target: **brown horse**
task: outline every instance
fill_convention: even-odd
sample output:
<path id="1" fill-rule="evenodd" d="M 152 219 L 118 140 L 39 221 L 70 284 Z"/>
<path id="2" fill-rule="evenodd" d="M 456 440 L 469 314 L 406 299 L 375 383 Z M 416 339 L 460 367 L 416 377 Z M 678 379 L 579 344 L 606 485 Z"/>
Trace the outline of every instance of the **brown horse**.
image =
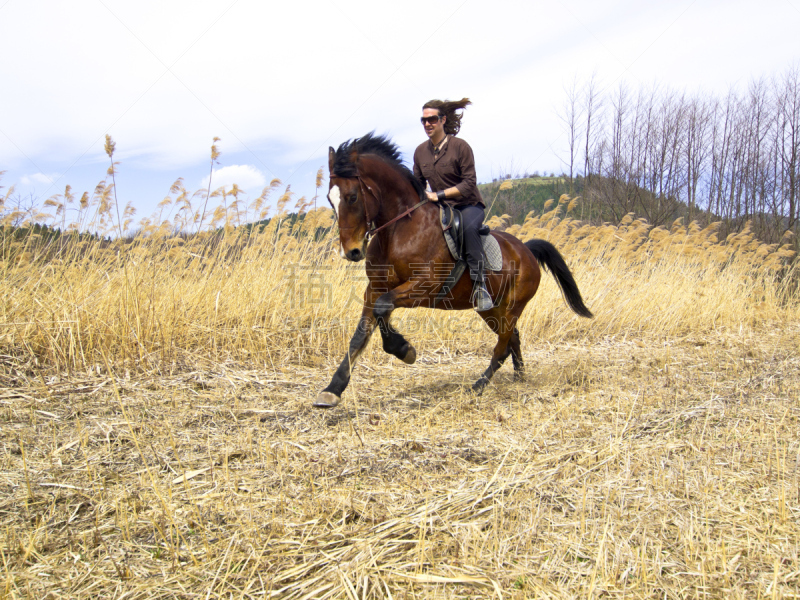
<path id="1" fill-rule="evenodd" d="M 348 351 L 328 386 L 317 397 L 314 406 L 325 408 L 336 406 L 349 382 L 352 368 L 377 325 L 382 337 L 384 350 L 408 364 L 416 362 L 416 350 L 390 323 L 391 312 L 396 308 L 431 307 L 454 263 L 443 236 L 437 204 L 426 201 L 422 185 L 402 163 L 398 148 L 385 137 L 369 134 L 329 150 L 329 199 L 336 213 L 340 234 L 340 256 L 351 261 L 367 260 L 366 267 L 369 282 L 365 291 L 363 311 Z M 472 387 L 479 394 L 507 357 L 511 354 L 516 378 L 522 378 L 523 370 L 520 336 L 515 324 L 527 304 L 536 293 L 540 280 L 540 263 L 549 269 L 558 283 L 570 308 L 582 317 L 592 317 L 565 262 L 554 246 L 543 240 L 531 240 L 525 244 L 507 233 L 490 232 L 498 240 L 503 256 L 502 270 L 487 272 L 487 286 L 494 301 L 494 308 L 479 314 L 498 337 L 489 366 Z M 451 289 L 447 301 L 438 308 L 460 310 L 471 308 L 472 281 L 464 275 Z"/>

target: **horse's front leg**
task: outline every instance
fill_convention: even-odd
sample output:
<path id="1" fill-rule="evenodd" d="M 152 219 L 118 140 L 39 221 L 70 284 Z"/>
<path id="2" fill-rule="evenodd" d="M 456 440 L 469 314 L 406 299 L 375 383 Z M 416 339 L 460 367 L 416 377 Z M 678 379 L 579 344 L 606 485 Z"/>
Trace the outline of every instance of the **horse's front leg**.
<path id="1" fill-rule="evenodd" d="M 349 383 L 353 365 L 367 343 L 377 323 L 383 339 L 383 349 L 409 364 L 416 361 L 416 351 L 406 339 L 389 324 L 391 313 L 396 307 L 414 306 L 413 294 L 414 286 L 413 282 L 407 282 L 375 298 L 379 293 L 370 286 L 365 293 L 365 304 L 357 329 L 351 340 L 348 351 L 328 386 L 319 394 L 313 406 L 321 408 L 329 408 L 337 406 L 341 400 L 341 395 Z"/>
<path id="2" fill-rule="evenodd" d="M 372 306 L 365 302 L 364 308 L 358 325 L 349 345 L 348 351 L 329 384 L 318 396 L 313 406 L 320 408 L 331 408 L 337 406 L 341 400 L 341 395 L 349 384 L 352 368 L 360 354 L 366 346 L 374 329 L 375 319 Z"/>
<path id="3" fill-rule="evenodd" d="M 374 309 L 377 325 L 381 334 L 384 351 L 395 356 L 407 364 L 413 364 L 416 360 L 416 349 L 390 324 L 390 316 L 394 306 L 386 294 L 387 298 L 382 297 L 383 303 L 380 298 Z"/>
<path id="4" fill-rule="evenodd" d="M 415 349 L 390 323 L 391 313 L 397 308 L 411 308 L 418 304 L 420 297 L 419 285 L 414 279 L 403 283 L 379 297 L 375 303 L 373 311 L 383 342 L 383 348 L 386 352 L 395 356 L 407 364 L 413 364 L 416 360 L 417 354 Z"/>

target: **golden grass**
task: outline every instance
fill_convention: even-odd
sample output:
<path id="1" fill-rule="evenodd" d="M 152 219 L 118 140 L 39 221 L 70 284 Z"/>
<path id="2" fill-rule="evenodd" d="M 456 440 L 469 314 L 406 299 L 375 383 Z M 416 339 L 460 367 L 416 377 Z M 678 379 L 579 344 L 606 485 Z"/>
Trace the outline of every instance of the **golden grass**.
<path id="1" fill-rule="evenodd" d="M 343 410 L 312 412 L 308 401 L 327 380 L 333 360 L 319 366 L 287 366 L 267 371 L 211 361 L 181 375 L 143 378 L 89 374 L 40 382 L 19 377 L 2 391 L 2 462 L 3 590 L 10 598 L 341 597 L 588 597 L 592 594 L 634 597 L 794 597 L 798 592 L 800 510 L 798 494 L 799 332 L 797 327 L 755 335 L 726 334 L 646 343 L 613 337 L 586 343 L 527 344 L 528 383 L 517 383 L 503 370 L 480 400 L 464 392 L 486 362 L 486 345 L 470 355 L 428 351 L 413 368 L 384 359 L 357 370 Z"/>
<path id="2" fill-rule="evenodd" d="M 548 274 L 520 324 L 528 373 L 526 382 L 513 382 L 510 365 L 503 368 L 480 399 L 469 395 L 469 386 L 487 366 L 494 339 L 471 311 L 451 314 L 424 310 L 396 311 L 396 323 L 420 352 L 416 365 L 404 366 L 372 343 L 354 372 L 343 406 L 327 413 L 309 407 L 341 358 L 359 313 L 364 265 L 350 266 L 337 257 L 334 237 L 316 241 L 308 233 L 330 224 L 330 210 L 311 212 L 294 236 L 286 220 L 276 219 L 260 234 L 229 226 L 222 236 L 170 237 L 162 230 L 128 244 L 67 241 L 56 252 L 32 240 L 4 255 L 0 339 L 0 527 L 1 595 L 12 598 L 290 598 L 797 597 L 800 593 L 800 446 L 797 435 L 800 416 L 800 322 L 789 246 L 764 246 L 746 232 L 718 241 L 714 229 L 676 223 L 670 230 L 653 228 L 630 215 L 620 225 L 589 226 L 568 218 L 575 202 L 564 197 L 520 226 L 499 225 L 518 236 L 547 238 L 562 251 L 595 318 L 592 322 L 571 315 Z"/>
<path id="3" fill-rule="evenodd" d="M 287 361 L 298 363 L 343 354 L 356 322 L 365 284 L 363 264 L 352 265 L 338 258 L 336 232 L 317 242 L 310 233 L 333 222 L 330 209 L 311 210 L 292 232 L 289 219 L 276 217 L 263 232 L 226 226 L 221 236 L 205 232 L 188 238 L 172 236 L 162 229 L 128 243 L 59 240 L 58 255 L 29 238 L 2 265 L 2 313 L 0 317 L 0 351 L 65 373 L 102 365 L 104 357 L 128 370 L 169 372 L 182 369 L 186 353 L 222 359 L 247 359 L 269 368 Z M 575 204 L 565 197 L 544 215 L 528 217 L 521 227 L 495 217 L 489 224 L 525 239 L 539 237 L 555 243 L 571 266 L 587 304 L 597 316 L 590 324 L 572 314 L 561 300 L 559 290 L 548 275 L 521 322 L 522 339 L 543 338 L 552 341 L 625 333 L 671 336 L 797 319 L 796 269 L 789 266 L 794 255 L 789 243 L 779 246 L 760 244 L 748 231 L 717 241 L 715 227 L 675 224 L 670 232 L 627 216 L 620 225 L 591 226 L 561 215 L 566 206 Z M 464 350 L 474 347 L 473 336 L 458 335 L 465 327 L 486 342 L 492 335 L 470 314 L 399 310 L 394 317 L 422 343 Z"/>

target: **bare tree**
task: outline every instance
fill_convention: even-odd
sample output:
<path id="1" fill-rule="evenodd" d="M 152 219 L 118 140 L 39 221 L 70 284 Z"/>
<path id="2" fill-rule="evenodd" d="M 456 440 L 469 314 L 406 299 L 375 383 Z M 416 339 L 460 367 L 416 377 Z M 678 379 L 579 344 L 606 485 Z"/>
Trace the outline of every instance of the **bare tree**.
<path id="1" fill-rule="evenodd" d="M 798 164 L 800 160 L 800 68 L 796 65 L 785 73 L 778 85 L 777 95 L 781 100 L 777 116 L 779 153 L 781 163 L 780 180 L 780 188 L 784 199 L 782 215 L 786 223 L 786 229 L 796 229 L 798 217 Z"/>
<path id="2" fill-rule="evenodd" d="M 695 97 L 688 102 L 685 113 L 686 122 L 685 127 L 686 134 L 685 153 L 686 179 L 686 201 L 688 205 L 690 222 L 695 219 L 698 187 L 706 165 L 706 161 L 710 152 L 708 141 L 708 135 L 713 107 L 712 103 L 701 97 Z"/>
<path id="3" fill-rule="evenodd" d="M 580 121 L 582 112 L 580 106 L 580 90 L 579 90 L 576 76 L 569 85 L 564 85 L 564 90 L 566 97 L 565 101 L 559 113 L 559 117 L 563 122 L 567 136 L 568 152 L 568 158 L 567 162 L 569 170 L 569 192 L 570 196 L 574 196 L 574 179 L 578 149 L 579 139 L 581 132 Z"/>
<path id="4" fill-rule="evenodd" d="M 723 98 L 700 94 L 692 95 L 656 86 L 631 90 L 624 82 L 605 94 L 594 75 L 579 91 L 576 81 L 565 88 L 566 99 L 560 114 L 568 137 L 568 163 L 571 183 L 577 172 L 578 139 L 583 147 L 583 193 L 591 219 L 620 219 L 629 212 L 640 213 L 657 226 L 680 216 L 706 221 L 723 219 L 722 235 L 751 223 L 753 231 L 765 241 L 778 242 L 788 228 L 796 232 L 800 226 L 800 65 L 796 65 L 777 77 L 754 79 L 743 93 L 732 86 Z"/>
<path id="5" fill-rule="evenodd" d="M 593 158 L 597 156 L 595 149 L 595 141 L 600 137 L 595 129 L 600 130 L 597 123 L 599 115 L 602 109 L 602 102 L 597 75 L 594 72 L 583 90 L 583 113 L 586 119 L 586 125 L 584 131 L 584 166 L 583 173 L 585 181 L 585 198 L 589 209 L 589 213 L 591 217 L 591 179 Z"/>

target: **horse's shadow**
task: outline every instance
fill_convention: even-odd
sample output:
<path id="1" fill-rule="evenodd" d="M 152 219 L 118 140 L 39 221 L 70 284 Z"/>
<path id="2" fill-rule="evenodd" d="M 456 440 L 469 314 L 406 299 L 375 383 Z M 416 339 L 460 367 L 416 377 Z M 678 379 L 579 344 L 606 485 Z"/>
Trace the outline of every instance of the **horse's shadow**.
<path id="1" fill-rule="evenodd" d="M 384 404 L 398 406 L 411 404 L 419 408 L 429 408 L 439 403 L 445 398 L 451 398 L 461 396 L 468 398 L 475 398 L 479 397 L 473 390 L 470 382 L 461 378 L 446 380 L 440 380 L 409 387 L 385 400 Z"/>
<path id="2" fill-rule="evenodd" d="M 342 421 L 349 422 L 357 421 L 358 414 L 355 409 L 347 409 L 343 410 L 335 410 L 326 412 L 321 423 L 327 427 L 337 427 Z"/>
<path id="3" fill-rule="evenodd" d="M 307 417 L 309 410 L 301 410 L 289 411 L 264 416 L 259 419 L 260 423 L 278 433 L 285 433 L 290 432 L 292 427 Z M 349 409 L 340 408 L 339 410 L 326 411 L 325 413 L 314 413 L 321 417 L 320 424 L 326 427 L 337 427 L 342 421 L 346 422 L 357 419 L 358 412 L 355 408 Z M 362 408 L 361 413 L 365 412 Z"/>
<path id="4" fill-rule="evenodd" d="M 475 400 L 492 393 L 500 392 L 505 389 L 525 383 L 525 379 L 518 379 L 516 375 L 512 373 L 499 374 L 494 381 L 481 392 L 474 391 L 471 380 L 459 377 L 446 380 L 426 383 L 410 387 L 388 401 L 397 403 L 410 401 L 412 396 L 414 402 L 424 406 L 436 404 L 446 397 L 462 396 L 466 399 Z"/>

